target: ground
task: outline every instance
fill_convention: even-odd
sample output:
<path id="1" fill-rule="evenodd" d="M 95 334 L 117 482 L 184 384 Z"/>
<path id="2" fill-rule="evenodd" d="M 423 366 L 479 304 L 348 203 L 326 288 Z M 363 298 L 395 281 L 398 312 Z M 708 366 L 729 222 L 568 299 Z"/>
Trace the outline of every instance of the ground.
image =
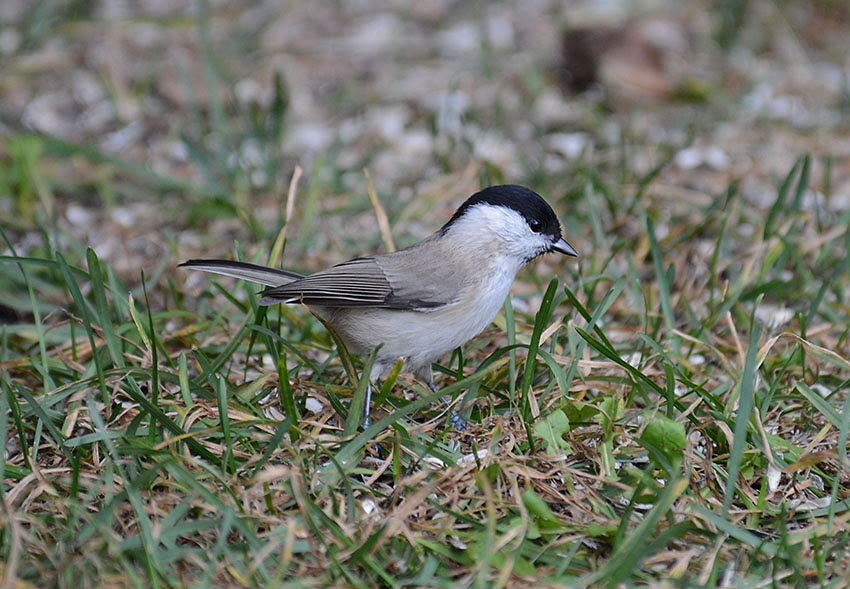
<path id="1" fill-rule="evenodd" d="M 850 256 L 850 6 L 840 0 L 599 1 L 458 3 L 439 0 L 407 2 L 32 2 L 5 0 L 0 7 L 0 148 L 0 436 L 3 440 L 0 571 L 7 586 L 259 586 L 493 585 L 844 586 L 850 573 L 847 438 L 850 421 Z M 494 325 L 437 367 L 438 394 L 406 375 L 385 382 L 366 432 L 348 405 L 362 400 L 361 359 L 349 359 L 306 309 L 257 307 L 256 287 L 175 268 L 192 257 L 236 257 L 311 272 L 360 254 L 408 245 L 437 229 L 470 193 L 495 182 L 530 185 L 553 205 L 579 258 L 544 257 L 522 272 Z M 451 394 L 471 425 L 462 433 L 449 428 L 439 394 Z"/>

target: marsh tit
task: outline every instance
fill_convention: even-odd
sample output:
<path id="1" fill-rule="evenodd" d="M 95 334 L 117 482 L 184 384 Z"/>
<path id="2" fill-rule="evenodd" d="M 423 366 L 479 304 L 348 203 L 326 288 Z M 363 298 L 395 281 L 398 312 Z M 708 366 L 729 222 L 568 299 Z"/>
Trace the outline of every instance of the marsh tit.
<path id="1" fill-rule="evenodd" d="M 364 425 L 368 425 L 371 384 L 387 374 L 401 357 L 405 368 L 436 391 L 431 364 L 483 331 L 501 310 L 517 272 L 535 257 L 552 251 L 575 257 L 578 252 L 562 238 L 558 219 L 549 204 L 534 191 L 516 184 L 487 187 L 466 200 L 441 229 L 418 243 L 392 253 L 359 257 L 308 276 L 232 260 L 189 260 L 180 266 L 247 280 L 272 287 L 261 292 L 260 305 L 305 303 L 332 328 L 351 352 L 367 356 L 380 346 L 369 374 Z M 460 430 L 465 424 L 456 412 L 452 412 L 451 423 Z"/>

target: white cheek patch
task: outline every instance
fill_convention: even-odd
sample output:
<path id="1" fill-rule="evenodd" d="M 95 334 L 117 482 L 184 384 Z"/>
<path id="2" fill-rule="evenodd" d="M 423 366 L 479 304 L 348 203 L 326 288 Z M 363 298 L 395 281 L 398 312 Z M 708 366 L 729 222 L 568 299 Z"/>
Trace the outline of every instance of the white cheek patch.
<path id="1" fill-rule="evenodd" d="M 509 208 L 484 204 L 479 204 L 469 209 L 464 216 L 456 221 L 452 229 L 467 238 L 472 249 L 479 244 L 488 244 L 494 251 L 498 249 L 499 254 L 513 256 L 519 259 L 523 265 L 535 257 L 548 250 L 550 244 L 544 235 L 532 231 L 524 217 L 518 212 Z"/>

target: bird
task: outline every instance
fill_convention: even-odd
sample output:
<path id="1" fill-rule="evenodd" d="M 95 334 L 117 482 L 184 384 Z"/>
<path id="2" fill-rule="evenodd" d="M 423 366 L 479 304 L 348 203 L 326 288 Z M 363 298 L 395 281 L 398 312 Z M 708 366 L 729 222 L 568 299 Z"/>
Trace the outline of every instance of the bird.
<path id="1" fill-rule="evenodd" d="M 484 188 L 466 199 L 442 227 L 418 243 L 394 252 L 357 257 L 309 275 L 237 261 L 210 259 L 191 259 L 178 266 L 237 278 L 268 286 L 260 294 L 259 305 L 304 303 L 330 326 L 350 352 L 367 357 L 378 349 L 369 373 L 363 425 L 368 428 L 372 386 L 391 371 L 399 358 L 403 359 L 403 368 L 436 392 L 431 365 L 482 332 L 498 314 L 520 269 L 542 254 L 553 252 L 578 257 L 577 251 L 562 237 L 560 223 L 552 207 L 536 192 L 520 185 L 497 185 Z M 449 421 L 458 430 L 467 424 L 454 410 Z"/>

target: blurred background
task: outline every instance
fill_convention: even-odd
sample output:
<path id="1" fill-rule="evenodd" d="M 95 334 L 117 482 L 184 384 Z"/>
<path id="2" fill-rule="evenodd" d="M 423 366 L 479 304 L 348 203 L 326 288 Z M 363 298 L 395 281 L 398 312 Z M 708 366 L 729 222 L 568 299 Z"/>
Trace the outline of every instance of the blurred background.
<path id="1" fill-rule="evenodd" d="M 699 212 L 725 193 L 731 182 L 757 208 L 771 205 L 777 181 L 803 152 L 813 156 L 808 202 L 831 214 L 850 209 L 850 34 L 850 4 L 841 0 L 556 1 L 496 2 L 417 1 L 259 2 L 173 0 L 3 1 L 0 7 L 0 211 L 7 234 L 19 252 L 57 246 L 79 261 L 88 244 L 124 278 L 137 278 L 139 268 L 164 269 L 187 257 L 232 255 L 238 241 L 249 255 L 266 251 L 284 223 L 284 202 L 295 165 L 303 168 L 285 260 L 286 265 L 309 268 L 381 246 L 362 171 L 367 166 L 401 245 L 417 240 L 438 227 L 461 201 L 484 183 L 527 183 L 554 203 L 572 243 L 586 255 L 592 242 L 587 187 L 602 195 L 596 230 L 637 240 L 644 224 L 631 224 L 637 212 L 654 217 L 662 240 L 673 227 L 699 225 Z"/>

